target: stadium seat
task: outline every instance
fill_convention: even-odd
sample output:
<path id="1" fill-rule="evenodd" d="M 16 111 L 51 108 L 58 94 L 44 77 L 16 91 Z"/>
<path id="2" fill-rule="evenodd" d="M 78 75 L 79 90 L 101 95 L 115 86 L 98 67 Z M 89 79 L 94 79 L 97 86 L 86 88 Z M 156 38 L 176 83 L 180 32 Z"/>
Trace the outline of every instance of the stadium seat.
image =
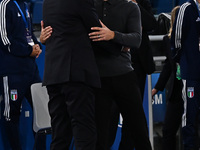
<path id="1" fill-rule="evenodd" d="M 47 135 L 47 134 L 51 134 L 51 130 L 50 117 L 48 109 L 48 104 L 49 98 L 47 92 L 47 90 L 45 86 L 42 86 L 42 83 L 36 83 L 31 86 L 31 90 L 33 105 L 33 129 L 36 133 L 34 147 L 33 149 L 35 149 L 37 138 L 40 134 Z"/>

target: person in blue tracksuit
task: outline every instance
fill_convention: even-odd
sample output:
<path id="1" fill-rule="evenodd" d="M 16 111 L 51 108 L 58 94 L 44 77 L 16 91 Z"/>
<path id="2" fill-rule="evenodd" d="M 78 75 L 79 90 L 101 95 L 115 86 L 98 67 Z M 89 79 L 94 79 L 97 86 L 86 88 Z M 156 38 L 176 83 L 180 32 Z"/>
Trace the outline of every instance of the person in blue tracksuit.
<path id="1" fill-rule="evenodd" d="M 180 71 L 183 84 L 182 95 L 184 102 L 184 113 L 182 117 L 182 134 L 183 138 L 184 150 L 195 150 L 199 149 L 198 142 L 198 123 L 200 103 L 200 68 L 199 70 L 200 62 L 200 49 L 199 45 L 200 31 L 200 0 L 190 0 L 181 6 L 173 28 L 172 35 L 172 51 L 174 59 L 180 64 Z"/>
<path id="2" fill-rule="evenodd" d="M 38 82 L 41 82 L 38 69 L 35 60 L 41 53 L 41 49 L 38 42 L 36 38 L 33 34 L 32 29 L 30 16 L 28 8 L 24 0 L 0 0 L 0 95 L 3 99 L 1 106 L 1 117 L 3 121 L 3 125 L 1 128 L 1 133 L 5 132 L 9 143 L 12 150 L 21 150 L 22 147 L 20 143 L 19 130 L 19 120 L 22 101 L 25 97 L 32 107 L 32 102 L 30 88 L 31 84 Z"/>

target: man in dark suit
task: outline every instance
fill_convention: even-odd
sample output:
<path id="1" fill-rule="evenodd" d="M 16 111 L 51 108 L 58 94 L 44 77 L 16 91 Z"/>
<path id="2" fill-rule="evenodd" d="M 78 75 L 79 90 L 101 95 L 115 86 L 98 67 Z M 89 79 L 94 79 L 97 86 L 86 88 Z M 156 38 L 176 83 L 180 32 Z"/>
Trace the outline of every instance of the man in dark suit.
<path id="1" fill-rule="evenodd" d="M 51 150 L 58 149 L 68 149 L 69 145 L 71 141 L 71 137 L 66 135 L 71 134 L 71 126 L 72 128 L 76 150 L 94 150 L 96 142 L 96 133 L 94 103 L 94 88 L 100 88 L 100 82 L 99 73 L 96 65 L 92 47 L 88 35 L 92 26 L 100 26 L 99 20 L 95 12 L 93 0 L 63 0 L 59 1 L 51 0 L 45 0 L 43 6 L 43 11 L 44 27 L 51 26 L 53 30 L 51 37 L 46 40 L 45 67 L 43 85 L 47 86 L 50 101 L 48 106 L 51 118 L 51 123 L 53 131 L 52 136 Z"/>

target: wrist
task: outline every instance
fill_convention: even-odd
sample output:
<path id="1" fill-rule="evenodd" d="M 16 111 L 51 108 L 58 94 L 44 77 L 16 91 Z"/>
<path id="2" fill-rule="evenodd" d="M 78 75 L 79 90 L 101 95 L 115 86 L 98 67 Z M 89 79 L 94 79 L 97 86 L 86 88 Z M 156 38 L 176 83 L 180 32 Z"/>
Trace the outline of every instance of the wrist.
<path id="1" fill-rule="evenodd" d="M 40 37 L 40 42 L 43 44 L 46 42 Z"/>
<path id="2" fill-rule="evenodd" d="M 115 32 L 113 30 L 112 33 L 111 39 L 112 41 L 115 37 Z"/>

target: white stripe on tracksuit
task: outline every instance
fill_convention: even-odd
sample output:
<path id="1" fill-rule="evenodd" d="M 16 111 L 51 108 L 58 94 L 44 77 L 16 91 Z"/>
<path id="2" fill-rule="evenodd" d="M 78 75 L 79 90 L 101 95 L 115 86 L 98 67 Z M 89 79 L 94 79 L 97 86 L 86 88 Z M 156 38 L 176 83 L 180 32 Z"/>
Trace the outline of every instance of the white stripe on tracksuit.
<path id="1" fill-rule="evenodd" d="M 186 3 L 185 3 L 181 6 L 178 14 L 176 23 L 175 36 L 175 48 L 181 48 L 181 42 L 182 30 L 182 26 L 184 15 L 185 10 L 187 6 L 191 5 L 192 4 L 188 2 Z"/>
<path id="2" fill-rule="evenodd" d="M 8 76 L 4 76 L 6 77 L 3 77 L 4 93 L 4 99 L 5 103 L 4 116 L 5 116 L 7 121 L 10 121 L 10 106 L 9 101 L 10 97 L 9 99 L 9 93 L 8 80 Z"/>
<path id="3" fill-rule="evenodd" d="M 6 25 L 6 6 L 10 0 L 2 0 L 0 3 L 0 12 L 1 16 L 0 21 L 0 31 L 1 39 L 4 45 L 9 45 L 11 44 L 7 36 Z M 4 94 L 5 104 L 4 115 L 9 122 L 10 119 L 10 111 L 9 96 L 8 79 L 7 75 L 6 77 L 3 77 Z M 9 47 L 8 48 L 9 50 Z"/>
<path id="4" fill-rule="evenodd" d="M 191 3 L 187 2 L 183 4 L 180 8 L 177 18 L 175 32 L 175 48 L 181 48 L 181 44 L 182 32 L 182 27 L 184 16 L 185 8 L 186 10 L 187 6 L 191 5 Z M 186 107 L 187 109 L 187 104 L 186 89 L 186 80 L 182 80 L 183 84 L 182 93 L 182 98 L 184 102 L 184 112 L 182 116 L 182 127 L 186 126 L 186 118 L 187 120 L 186 115 L 187 110 Z"/>
<path id="5" fill-rule="evenodd" d="M 2 0 L 0 3 L 0 12 L 1 16 L 0 21 L 0 30 L 1 38 L 3 42 L 4 45 L 9 45 L 11 44 L 7 36 L 6 25 L 6 6 L 10 0 Z"/>
<path id="6" fill-rule="evenodd" d="M 182 116 L 182 127 L 186 126 L 186 122 L 187 118 L 186 119 L 187 107 L 187 102 L 186 89 L 186 80 L 182 80 L 183 84 L 182 93 L 182 97 L 184 104 L 184 112 Z"/>

